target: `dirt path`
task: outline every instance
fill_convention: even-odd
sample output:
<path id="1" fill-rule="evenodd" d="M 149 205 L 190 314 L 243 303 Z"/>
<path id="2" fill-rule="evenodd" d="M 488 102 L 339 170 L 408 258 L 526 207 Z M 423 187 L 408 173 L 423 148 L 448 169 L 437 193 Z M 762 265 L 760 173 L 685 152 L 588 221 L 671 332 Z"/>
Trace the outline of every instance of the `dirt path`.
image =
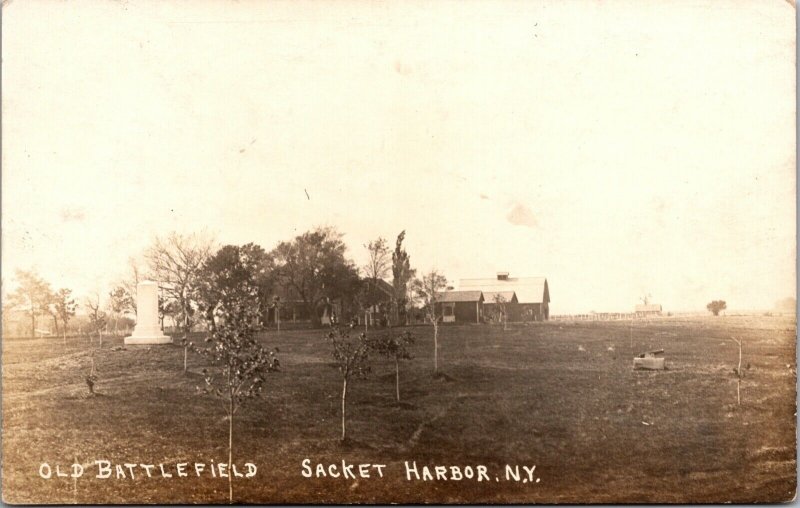
<path id="1" fill-rule="evenodd" d="M 439 409 L 433 417 L 419 424 L 419 425 L 412 434 L 405 444 L 401 447 L 401 451 L 405 452 L 415 447 L 417 444 L 422 433 L 426 427 L 443 418 L 450 410 L 454 405 L 467 395 L 460 393 L 455 396 L 455 397 L 447 406 Z"/>

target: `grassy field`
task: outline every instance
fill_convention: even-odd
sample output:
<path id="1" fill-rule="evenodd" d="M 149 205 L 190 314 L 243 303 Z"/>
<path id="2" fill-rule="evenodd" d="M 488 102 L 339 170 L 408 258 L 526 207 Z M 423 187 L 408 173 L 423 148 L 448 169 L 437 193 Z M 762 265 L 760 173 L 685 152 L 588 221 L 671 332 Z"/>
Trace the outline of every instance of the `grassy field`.
<path id="1" fill-rule="evenodd" d="M 371 377 L 352 384 L 349 429 L 353 444 L 339 445 L 340 379 L 320 329 L 264 333 L 263 344 L 280 348 L 282 371 L 269 377 L 268 397 L 241 410 L 235 419 L 234 463 L 255 462 L 258 474 L 235 480 L 235 500 L 242 502 L 277 503 L 320 502 L 534 503 L 625 502 L 778 502 L 793 499 L 796 485 L 795 320 L 783 317 L 756 316 L 609 322 L 546 323 L 503 330 L 488 326 L 443 327 L 439 361 L 445 376 L 433 379 L 431 328 L 416 327 L 415 359 L 401 366 L 403 403 L 395 404 L 393 364 L 375 358 Z M 189 356 L 190 375 L 182 373 L 183 351 L 179 346 L 121 347 L 121 339 L 109 340 L 94 354 L 99 396 L 89 397 L 84 378 L 91 368 L 87 340 L 6 340 L 3 344 L 3 498 L 9 503 L 227 503 L 227 480 L 192 474 L 185 478 L 96 478 L 95 459 L 116 463 L 176 464 L 227 460 L 227 425 L 219 401 L 194 393 L 202 360 Z M 407 481 L 404 460 L 430 466 L 485 465 L 492 481 Z M 383 479 L 303 478 L 301 464 L 306 457 L 313 463 L 386 463 Z M 669 370 L 657 372 L 632 371 L 633 354 L 663 347 Z M 744 362 L 751 365 L 742 384 L 742 404 L 737 406 L 734 374 L 739 348 L 727 338 L 734 335 L 744 340 Z M 87 466 L 82 478 L 40 478 L 38 471 L 42 462 L 65 469 L 75 462 Z M 505 481 L 505 464 L 535 466 L 536 483 Z"/>

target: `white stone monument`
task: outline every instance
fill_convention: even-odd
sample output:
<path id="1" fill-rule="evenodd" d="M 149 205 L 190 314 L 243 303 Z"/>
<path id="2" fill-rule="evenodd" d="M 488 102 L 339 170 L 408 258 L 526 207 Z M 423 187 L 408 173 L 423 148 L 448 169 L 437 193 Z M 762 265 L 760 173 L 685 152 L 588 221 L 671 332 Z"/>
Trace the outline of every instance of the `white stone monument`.
<path id="1" fill-rule="evenodd" d="M 125 338 L 123 342 L 127 345 L 170 344 L 172 339 L 164 334 L 159 324 L 158 315 L 158 286 L 156 282 L 148 281 L 142 281 L 137 286 L 137 293 L 136 297 L 137 305 L 137 321 L 132 335 Z"/>

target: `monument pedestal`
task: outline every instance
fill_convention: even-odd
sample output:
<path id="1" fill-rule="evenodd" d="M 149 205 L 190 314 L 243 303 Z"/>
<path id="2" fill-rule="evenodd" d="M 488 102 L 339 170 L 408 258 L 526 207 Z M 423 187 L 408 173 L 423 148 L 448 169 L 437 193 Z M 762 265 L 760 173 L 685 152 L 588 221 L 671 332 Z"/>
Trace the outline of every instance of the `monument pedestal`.
<path id="1" fill-rule="evenodd" d="M 172 339 L 170 337 L 163 334 L 159 328 L 156 333 L 148 334 L 144 334 L 137 336 L 137 329 L 131 336 L 125 337 L 124 342 L 125 345 L 140 345 L 163 344 L 168 344 L 172 343 Z"/>
<path id="2" fill-rule="evenodd" d="M 165 335 L 161 329 L 158 322 L 158 287 L 155 282 L 145 281 L 137 284 L 137 323 L 131 336 L 125 337 L 124 344 L 129 345 L 171 344 L 171 338 Z"/>

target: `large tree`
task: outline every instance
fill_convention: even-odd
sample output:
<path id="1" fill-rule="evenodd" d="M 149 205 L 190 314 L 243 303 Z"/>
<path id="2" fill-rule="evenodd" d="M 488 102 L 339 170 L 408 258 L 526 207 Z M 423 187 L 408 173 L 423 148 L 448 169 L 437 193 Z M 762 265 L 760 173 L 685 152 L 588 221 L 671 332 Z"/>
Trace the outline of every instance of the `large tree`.
<path id="1" fill-rule="evenodd" d="M 40 277 L 36 272 L 32 271 L 16 270 L 16 277 L 18 285 L 16 290 L 9 295 L 9 301 L 13 307 L 21 309 L 28 313 L 31 325 L 30 333 L 32 338 L 35 338 L 36 328 L 36 320 L 37 316 L 48 311 L 49 304 L 52 302 L 52 292 L 49 284 Z"/>
<path id="2" fill-rule="evenodd" d="M 415 279 L 412 283 L 412 288 L 418 298 L 420 299 L 427 317 L 433 326 L 434 330 L 434 374 L 438 374 L 438 335 L 439 323 L 441 316 L 435 305 L 439 302 L 439 293 L 446 288 L 447 283 L 447 279 L 436 270 L 432 270 L 420 279 Z"/>
<path id="3" fill-rule="evenodd" d="M 224 246 L 206 260 L 201 271 L 196 293 L 197 301 L 210 329 L 216 330 L 216 316 L 219 310 L 231 301 L 238 301 L 244 298 L 252 298 L 252 304 L 257 306 L 257 319 L 262 323 L 267 315 L 267 310 L 272 303 L 273 290 L 274 263 L 271 255 L 258 245 L 251 243 L 242 246 L 228 245 Z M 224 312 L 230 310 L 222 308 Z"/>
<path id="4" fill-rule="evenodd" d="M 195 305 L 193 299 L 199 279 L 200 270 L 212 251 L 214 242 L 212 239 L 203 234 L 181 235 L 177 233 L 173 233 L 165 238 L 157 237 L 144 254 L 152 277 L 157 281 L 166 301 L 163 307 L 173 309 L 176 324 L 182 331 L 187 332 L 191 330 L 194 321 Z M 168 305 L 173 302 L 172 306 Z"/>
<path id="5" fill-rule="evenodd" d="M 273 254 L 275 260 L 277 281 L 284 293 L 294 296 L 302 300 L 315 325 L 320 323 L 320 317 L 317 311 L 318 306 L 329 299 L 341 298 L 345 300 L 352 300 L 358 290 L 359 283 L 358 272 L 351 260 L 346 258 L 346 248 L 341 235 L 335 229 L 326 227 L 303 233 L 290 242 L 282 242 L 274 249 Z"/>
<path id="6" fill-rule="evenodd" d="M 394 309 L 394 320 L 395 324 L 407 325 L 408 286 L 408 282 L 415 276 L 415 270 L 411 269 L 410 262 L 410 257 L 402 245 L 405 235 L 405 229 L 397 236 L 395 249 L 392 255 L 392 271 L 393 277 L 394 299 L 393 305 Z"/>

